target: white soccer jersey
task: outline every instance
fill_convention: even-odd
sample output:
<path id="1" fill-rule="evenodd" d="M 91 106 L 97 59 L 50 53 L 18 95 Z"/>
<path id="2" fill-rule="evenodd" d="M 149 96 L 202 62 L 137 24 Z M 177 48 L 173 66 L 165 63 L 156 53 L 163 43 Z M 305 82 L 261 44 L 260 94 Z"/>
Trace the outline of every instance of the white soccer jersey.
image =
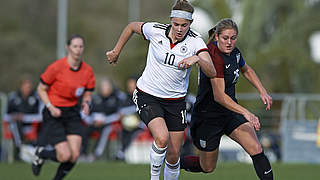
<path id="1" fill-rule="evenodd" d="M 150 23 L 146 23 L 142 25 L 142 33 L 145 39 L 150 40 L 146 66 L 142 75 L 137 82 L 137 87 L 143 91 L 154 96 L 162 98 L 176 98 L 183 97 L 186 95 L 188 87 L 191 68 L 184 70 L 182 69 L 178 69 L 178 64 L 181 60 L 207 50 L 207 47 L 200 35 L 192 30 L 188 31 L 184 39 L 173 44 L 168 36 L 171 26 L 170 24 Z"/>

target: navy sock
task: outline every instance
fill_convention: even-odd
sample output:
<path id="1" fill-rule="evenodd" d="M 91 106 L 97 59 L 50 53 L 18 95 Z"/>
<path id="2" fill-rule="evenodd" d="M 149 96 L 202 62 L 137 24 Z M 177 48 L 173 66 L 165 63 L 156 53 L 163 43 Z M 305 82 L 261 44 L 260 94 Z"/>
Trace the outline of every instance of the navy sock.
<path id="1" fill-rule="evenodd" d="M 54 180 L 62 180 L 70 171 L 73 167 L 74 167 L 75 163 L 69 162 L 64 162 L 66 163 L 61 163 L 57 170 L 56 175 L 54 178 Z"/>
<path id="2" fill-rule="evenodd" d="M 39 153 L 39 157 L 45 159 L 49 159 L 53 161 L 58 162 L 56 155 L 56 151 L 55 149 L 53 150 L 47 150 L 45 149 Z"/>
<path id="3" fill-rule="evenodd" d="M 273 180 L 273 174 L 271 166 L 269 161 L 265 155 L 263 151 L 261 153 L 251 156 L 251 157 L 253 161 L 254 168 L 258 177 L 261 179 L 259 180 Z"/>
<path id="4" fill-rule="evenodd" d="M 207 173 L 201 168 L 200 161 L 200 160 L 198 156 L 194 156 L 190 155 L 191 156 L 187 156 L 180 158 L 180 167 L 181 169 L 185 169 L 186 171 L 195 172 L 202 172 Z"/>

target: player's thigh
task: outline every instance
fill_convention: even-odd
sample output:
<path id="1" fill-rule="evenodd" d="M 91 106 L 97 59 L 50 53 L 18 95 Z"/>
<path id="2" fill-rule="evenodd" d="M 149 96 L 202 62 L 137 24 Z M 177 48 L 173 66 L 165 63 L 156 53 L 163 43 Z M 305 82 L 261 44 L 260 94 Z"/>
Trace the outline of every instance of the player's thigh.
<path id="1" fill-rule="evenodd" d="M 179 158 L 179 155 L 181 147 L 183 142 L 184 136 L 184 131 L 170 131 L 169 134 L 169 141 L 167 150 L 166 159 L 170 164 L 173 164 L 177 162 Z"/>
<path id="2" fill-rule="evenodd" d="M 155 140 L 157 145 L 163 148 L 164 147 L 168 144 L 169 137 L 169 133 L 164 119 L 161 117 L 157 117 L 153 119 L 148 123 L 148 127 L 152 135 Z"/>
<path id="3" fill-rule="evenodd" d="M 71 153 L 73 163 L 74 162 L 75 162 L 78 157 L 79 157 L 80 153 L 82 138 L 81 136 L 77 135 L 67 135 L 67 141 L 69 145 Z"/>
<path id="4" fill-rule="evenodd" d="M 68 142 L 67 141 L 63 141 L 58 143 L 54 146 L 57 154 L 57 158 L 59 162 L 66 162 L 70 160 L 71 158 L 71 150 Z"/>
<path id="5" fill-rule="evenodd" d="M 54 145 L 54 146 L 62 142 L 66 141 L 65 127 L 63 123 L 63 118 L 59 117 L 59 118 L 52 117 L 50 113 L 47 109 L 44 109 L 43 112 L 43 119 L 44 123 L 42 132 L 41 133 L 41 137 L 39 141 L 41 146 L 44 146 L 48 144 Z"/>
<path id="6" fill-rule="evenodd" d="M 232 139 L 241 145 L 244 149 L 249 155 L 254 155 L 260 153 L 262 150 L 261 144 L 260 143 L 255 132 L 253 127 L 251 126 L 249 122 L 248 122 L 246 123 L 245 123 L 236 128 L 229 136 Z"/>
<path id="7" fill-rule="evenodd" d="M 219 147 L 220 141 L 221 138 L 224 133 L 224 116 L 221 116 L 218 114 L 198 113 L 194 113 L 192 114 L 190 131 L 192 138 L 193 144 L 201 151 L 207 152 L 211 152 L 215 150 Z"/>
<path id="8" fill-rule="evenodd" d="M 161 102 L 161 105 L 164 110 L 165 110 L 164 117 L 169 131 L 184 131 L 187 125 L 186 114 L 186 104 L 185 100 L 168 100 Z"/>
<path id="9" fill-rule="evenodd" d="M 135 101 L 138 111 L 140 118 L 146 125 L 147 126 L 149 126 L 149 123 L 157 118 L 164 118 L 164 111 L 162 108 L 160 103 L 159 102 L 159 98 L 153 96 L 143 92 L 138 91 L 134 91 L 136 92 L 134 96 Z"/>
<path id="10" fill-rule="evenodd" d="M 205 172 L 212 172 L 216 167 L 218 156 L 219 148 L 218 148 L 214 150 L 209 152 L 205 151 L 200 151 L 199 149 L 200 160 L 200 164 L 202 168 Z"/>

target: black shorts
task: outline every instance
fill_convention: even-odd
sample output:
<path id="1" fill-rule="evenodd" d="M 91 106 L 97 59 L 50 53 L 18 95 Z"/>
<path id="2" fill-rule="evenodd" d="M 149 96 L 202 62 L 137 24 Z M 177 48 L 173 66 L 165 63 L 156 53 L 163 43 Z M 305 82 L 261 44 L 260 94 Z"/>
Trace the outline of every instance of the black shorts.
<path id="1" fill-rule="evenodd" d="M 42 111 L 43 117 L 43 122 L 44 122 L 42 131 L 40 135 L 41 136 L 38 143 L 40 145 L 44 145 L 48 144 L 55 145 L 61 142 L 66 141 L 66 136 L 69 135 L 78 135 L 82 136 L 84 131 L 84 127 L 82 123 L 81 117 L 79 112 L 79 108 L 75 107 L 59 107 L 60 110 L 61 108 L 62 113 L 61 117 L 56 118 L 51 116 L 51 114 L 47 108 L 44 108 L 43 113 Z"/>
<path id="2" fill-rule="evenodd" d="M 179 99 L 175 100 L 169 100 L 153 96 L 144 92 L 136 90 L 133 98 L 138 108 L 138 113 L 142 121 L 147 125 L 153 119 L 157 117 L 161 117 L 165 120 L 167 127 L 169 131 L 184 131 L 187 125 L 186 116 L 186 103 L 184 98 Z"/>
<path id="3" fill-rule="evenodd" d="M 218 148 L 220 143 L 221 136 L 225 134 L 229 135 L 238 127 L 242 124 L 248 122 L 243 115 L 234 112 L 230 113 L 216 113 L 212 112 L 208 113 L 203 113 L 193 112 L 191 120 L 191 134 L 194 145 L 201 151 L 212 151 Z"/>

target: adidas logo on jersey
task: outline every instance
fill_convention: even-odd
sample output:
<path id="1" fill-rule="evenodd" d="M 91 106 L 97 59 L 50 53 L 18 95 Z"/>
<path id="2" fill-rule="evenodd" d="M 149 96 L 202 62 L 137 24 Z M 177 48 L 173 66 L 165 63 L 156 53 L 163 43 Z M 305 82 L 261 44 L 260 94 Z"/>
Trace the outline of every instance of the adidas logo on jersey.
<path id="1" fill-rule="evenodd" d="M 158 43 L 162 45 L 162 41 L 161 39 Z"/>

